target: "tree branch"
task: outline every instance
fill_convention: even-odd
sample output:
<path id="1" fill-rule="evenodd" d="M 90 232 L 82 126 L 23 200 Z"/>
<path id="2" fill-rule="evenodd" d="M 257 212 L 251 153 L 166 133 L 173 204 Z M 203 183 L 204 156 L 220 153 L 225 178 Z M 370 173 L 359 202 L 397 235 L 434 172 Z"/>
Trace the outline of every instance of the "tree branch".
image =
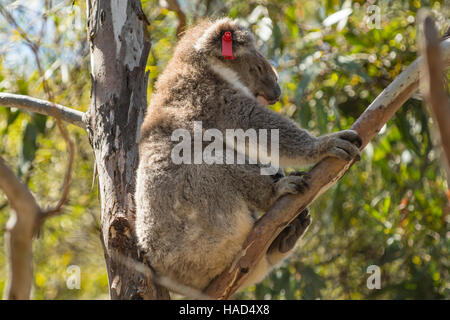
<path id="1" fill-rule="evenodd" d="M 439 43 L 440 43 L 436 27 L 432 17 L 423 10 L 419 16 L 419 33 L 421 51 L 424 58 L 422 61 L 421 70 L 423 73 L 423 81 L 421 81 L 421 88 L 428 105 L 432 112 L 433 117 L 438 129 L 441 144 L 444 151 L 444 157 L 446 161 L 446 166 L 447 174 L 450 175 L 450 107 L 449 100 L 444 88 L 444 77 L 442 59 Z M 450 181 L 450 176 L 446 178 Z"/>
<path id="2" fill-rule="evenodd" d="M 84 113 L 80 111 L 57 104 L 47 101 L 23 95 L 14 94 L 6 93 L 0 93 L 0 106 L 10 107 L 14 107 L 20 109 L 38 113 L 58 118 L 82 128 L 85 129 L 85 124 L 83 119 Z"/>
<path id="3" fill-rule="evenodd" d="M 11 216 L 7 224 L 6 240 L 9 265 L 9 274 L 7 287 L 5 291 L 5 298 L 16 300 L 29 299 L 32 283 L 33 276 L 32 267 L 32 240 L 41 210 L 27 186 L 21 183 L 12 171 L 0 156 L 0 187 L 6 195 L 14 212 Z"/>
<path id="4" fill-rule="evenodd" d="M 177 0 L 167 0 L 168 8 L 170 11 L 174 11 L 177 15 L 179 22 L 176 33 L 178 39 L 180 37 L 182 32 L 185 30 L 186 26 L 186 17 L 179 4 Z"/>
<path id="5" fill-rule="evenodd" d="M 257 221 L 243 245 L 244 250 L 241 257 L 209 284 L 205 291 L 207 295 L 217 299 L 228 299 L 237 291 L 249 273 L 261 259 L 276 236 L 296 217 L 297 213 L 304 209 L 316 198 L 324 192 L 343 176 L 353 163 L 340 160 L 336 158 L 327 158 L 320 162 L 310 171 L 311 181 L 309 190 L 305 193 L 300 195 L 287 195 L 279 199 L 272 208 Z M 419 88 L 419 64 L 423 58 L 418 58 L 385 89 L 356 121 L 351 128 L 359 133 L 363 142 L 362 149 L 376 136 L 382 127 L 411 95 Z M 441 44 L 445 65 L 450 65 L 450 39 L 442 42 Z"/>
<path id="6" fill-rule="evenodd" d="M 41 223 L 43 223 L 45 219 L 50 218 L 48 217 L 54 216 L 60 213 L 62 208 L 67 201 L 70 189 L 71 176 L 74 157 L 75 151 L 75 147 L 73 142 L 70 138 L 66 128 L 57 117 L 57 124 L 60 131 L 66 143 L 68 151 L 68 164 L 65 172 L 62 189 L 62 194 L 56 206 L 52 208 L 45 210 L 47 211 L 42 212 Z"/>

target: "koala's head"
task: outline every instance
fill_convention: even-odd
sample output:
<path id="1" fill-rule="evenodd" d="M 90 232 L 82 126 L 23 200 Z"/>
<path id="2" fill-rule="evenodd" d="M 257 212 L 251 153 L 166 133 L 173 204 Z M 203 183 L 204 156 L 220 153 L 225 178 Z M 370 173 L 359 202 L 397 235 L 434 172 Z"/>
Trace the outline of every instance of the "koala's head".
<path id="1" fill-rule="evenodd" d="M 263 104 L 273 104 L 279 99 L 281 92 L 278 82 L 278 76 L 275 70 L 268 60 L 256 49 L 254 37 L 250 31 L 236 21 L 227 18 L 223 18 L 213 22 L 209 21 L 205 21 L 199 25 L 192 29 L 187 31 L 182 41 L 185 50 L 190 47 L 196 59 L 202 59 L 216 65 L 220 69 L 218 73 L 222 73 L 222 77 L 228 77 L 230 82 L 241 82 L 256 99 Z M 228 44 L 224 44 L 224 36 L 227 37 Z M 232 59 L 228 56 L 232 50 Z"/>

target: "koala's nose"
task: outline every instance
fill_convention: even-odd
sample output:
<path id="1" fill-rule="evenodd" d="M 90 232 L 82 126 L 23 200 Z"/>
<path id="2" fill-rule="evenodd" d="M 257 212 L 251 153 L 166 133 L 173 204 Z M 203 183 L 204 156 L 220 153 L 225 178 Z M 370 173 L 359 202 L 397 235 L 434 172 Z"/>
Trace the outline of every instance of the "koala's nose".
<path id="1" fill-rule="evenodd" d="M 280 98 L 281 94 L 281 89 L 277 82 L 276 85 L 271 96 L 272 97 L 269 97 L 271 101 L 276 102 Z"/>
<path id="2" fill-rule="evenodd" d="M 281 89 L 278 83 L 277 82 L 275 89 L 275 95 L 277 100 L 280 98 L 281 94 Z"/>

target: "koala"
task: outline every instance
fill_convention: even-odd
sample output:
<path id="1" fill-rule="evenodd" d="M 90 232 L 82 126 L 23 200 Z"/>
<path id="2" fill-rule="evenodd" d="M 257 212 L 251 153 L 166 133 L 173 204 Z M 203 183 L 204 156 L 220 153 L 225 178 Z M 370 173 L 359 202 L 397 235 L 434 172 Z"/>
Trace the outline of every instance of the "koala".
<path id="1" fill-rule="evenodd" d="M 298 167 L 313 164 L 326 157 L 334 157 L 348 161 L 360 157 L 361 139 L 355 131 L 346 130 L 320 137 L 316 137 L 300 127 L 293 121 L 269 109 L 266 105 L 275 103 L 281 95 L 277 73 L 270 63 L 257 49 L 254 37 L 250 31 L 238 22 L 225 17 L 215 21 L 206 20 L 186 31 L 175 48 L 173 56 L 164 71 L 159 77 L 140 131 L 139 150 L 139 163 L 136 175 L 136 214 L 135 227 L 139 248 L 145 255 L 148 262 L 156 272 L 186 286 L 203 291 L 212 280 L 233 263 L 255 222 L 256 213 L 265 213 L 282 195 L 303 192 L 308 188 L 309 176 L 303 172 L 289 175 L 261 175 L 259 163 L 231 164 L 176 164 L 172 161 L 171 152 L 177 142 L 170 139 L 174 130 L 182 128 L 193 134 L 194 121 L 202 121 L 203 129 L 214 128 L 221 132 L 230 129 L 279 129 L 279 162 L 281 167 Z M 262 280 L 278 264 L 291 254 L 300 236 L 304 233 L 311 221 L 309 213 L 306 209 L 280 233 L 270 246 L 264 257 L 249 275 L 242 288 Z M 225 49 L 223 42 L 226 35 L 230 41 Z"/>

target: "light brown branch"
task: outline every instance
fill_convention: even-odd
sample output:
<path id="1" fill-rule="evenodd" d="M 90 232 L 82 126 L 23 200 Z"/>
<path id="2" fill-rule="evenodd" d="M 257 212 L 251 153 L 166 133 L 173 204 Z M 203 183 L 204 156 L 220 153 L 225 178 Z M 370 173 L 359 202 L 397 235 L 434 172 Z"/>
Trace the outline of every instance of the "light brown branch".
<path id="1" fill-rule="evenodd" d="M 32 283 L 33 276 L 32 267 L 32 240 L 39 217 L 41 211 L 33 196 L 26 185 L 22 184 L 0 156 L 0 188 L 6 195 L 14 212 L 12 213 L 7 225 L 6 241 L 9 265 L 9 270 L 8 283 L 5 292 L 5 298 L 10 300 L 23 299 L 29 299 Z"/>
<path id="2" fill-rule="evenodd" d="M 327 158 L 320 162 L 310 171 L 311 181 L 309 190 L 301 195 L 287 195 L 279 199 L 271 209 L 258 220 L 244 243 L 242 248 L 247 248 L 246 253 L 239 259 L 237 263 L 230 266 L 209 285 L 205 291 L 207 295 L 217 299 L 228 299 L 237 291 L 247 276 L 249 270 L 252 270 L 263 256 L 274 239 L 296 216 L 298 212 L 306 207 L 316 198 L 324 192 L 343 176 L 353 163 L 344 161 L 334 158 Z M 421 58 L 418 58 L 389 85 L 373 102 L 351 127 L 359 133 L 363 141 L 363 148 L 376 136 L 382 127 L 418 88 L 419 84 L 419 65 Z M 450 65 L 450 39 L 441 43 L 445 65 Z"/>
<path id="3" fill-rule="evenodd" d="M 84 113 L 80 111 L 47 101 L 23 95 L 14 94 L 8 93 L 0 93 L 0 106 L 11 107 L 38 113 L 58 118 L 82 128 L 85 128 L 85 124 L 83 120 Z"/>
<path id="4" fill-rule="evenodd" d="M 169 11 L 174 11 L 177 15 L 179 23 L 178 24 L 176 34 L 178 39 L 184 30 L 185 30 L 186 26 L 186 17 L 179 4 L 177 0 L 167 0 L 168 6 Z"/>
<path id="5" fill-rule="evenodd" d="M 421 68 L 423 74 L 423 78 L 421 82 L 421 90 L 433 115 L 434 121 L 437 125 L 440 138 L 440 142 L 444 151 L 444 158 L 446 161 L 446 169 L 448 174 L 450 174 L 450 106 L 448 97 L 444 87 L 444 77 L 443 62 L 439 42 L 438 33 L 432 17 L 426 11 L 421 11 L 419 15 L 419 30 L 418 34 L 420 39 L 420 46 L 423 57 Z M 450 176 L 447 180 L 450 181 Z"/>

